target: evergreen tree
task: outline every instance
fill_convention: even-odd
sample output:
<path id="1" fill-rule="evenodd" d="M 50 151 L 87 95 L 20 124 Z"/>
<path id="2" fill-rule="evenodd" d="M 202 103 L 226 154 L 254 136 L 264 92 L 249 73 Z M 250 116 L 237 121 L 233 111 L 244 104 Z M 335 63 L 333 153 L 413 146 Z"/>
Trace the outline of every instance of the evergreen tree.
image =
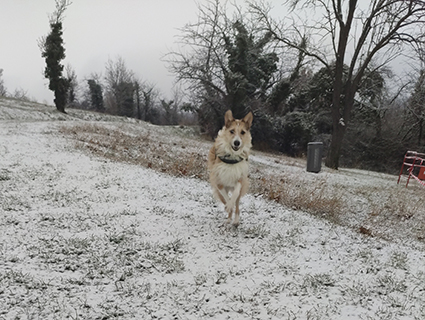
<path id="1" fill-rule="evenodd" d="M 91 105 L 96 111 L 101 111 L 102 113 L 105 109 L 104 108 L 103 96 L 102 89 L 101 85 L 97 83 L 95 79 L 90 79 L 88 81 L 87 80 L 89 88 Z"/>
<path id="2" fill-rule="evenodd" d="M 54 102 L 58 111 L 65 113 L 65 108 L 67 100 L 67 94 L 69 86 L 69 80 L 62 75 L 64 67 L 61 62 L 65 57 L 65 51 L 62 37 L 63 33 L 62 28 L 62 20 L 64 11 L 69 4 L 66 0 L 56 0 L 56 11 L 50 18 L 50 25 L 51 31 L 47 36 L 41 40 L 40 47 L 42 51 L 42 57 L 45 58 L 46 65 L 44 73 L 45 78 L 49 80 L 49 89 L 53 91 L 55 96 Z"/>
<path id="3" fill-rule="evenodd" d="M 4 69 L 0 69 L 0 96 L 6 96 L 7 92 L 5 85 L 4 87 L 4 82 L 2 78 L 3 70 Z"/>
<path id="4" fill-rule="evenodd" d="M 231 107 L 235 117 L 240 118 L 244 116 L 250 108 L 249 107 L 250 101 L 257 99 L 265 101 L 267 91 L 272 87 L 271 80 L 273 75 L 277 70 L 277 66 L 278 58 L 276 53 L 272 52 L 266 52 L 265 47 L 271 40 L 271 34 L 267 33 L 258 39 L 255 39 L 254 35 L 248 31 L 246 27 L 241 21 L 237 20 L 233 25 L 235 32 L 233 40 L 229 35 L 224 35 L 225 47 L 228 58 L 227 67 L 224 77 L 228 95 L 227 94 L 228 105 Z"/>

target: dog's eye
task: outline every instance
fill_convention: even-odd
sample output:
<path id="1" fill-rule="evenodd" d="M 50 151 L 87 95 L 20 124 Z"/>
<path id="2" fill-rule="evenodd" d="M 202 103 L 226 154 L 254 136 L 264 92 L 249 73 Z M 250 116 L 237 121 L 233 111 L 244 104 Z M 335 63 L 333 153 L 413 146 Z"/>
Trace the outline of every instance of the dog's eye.
<path id="1" fill-rule="evenodd" d="M 234 130 L 230 130 L 230 133 L 233 134 L 236 132 Z"/>
<path id="2" fill-rule="evenodd" d="M 245 131 L 242 130 L 241 133 L 243 136 L 245 133 Z"/>

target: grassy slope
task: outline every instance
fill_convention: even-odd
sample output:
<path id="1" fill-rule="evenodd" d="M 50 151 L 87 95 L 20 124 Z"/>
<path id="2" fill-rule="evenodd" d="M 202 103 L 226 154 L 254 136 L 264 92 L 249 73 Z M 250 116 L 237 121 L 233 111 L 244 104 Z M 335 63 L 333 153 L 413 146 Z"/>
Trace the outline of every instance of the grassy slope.
<path id="1" fill-rule="evenodd" d="M 418 319 L 425 316 L 423 295 L 424 287 L 422 209 L 419 202 L 424 190 L 413 183 L 407 189 L 396 185 L 396 177 L 372 172 L 344 169 L 334 172 L 324 168 L 319 175 L 306 173 L 304 160 L 255 152 L 251 160 L 252 195 L 247 196 L 242 205 L 242 225 L 237 229 L 219 227 L 224 215 L 221 206 L 214 206 L 206 183 L 205 156 L 212 142 L 203 140 L 190 128 L 158 127 L 137 121 L 71 110 L 68 115 L 59 114 L 44 106 L 0 100 L 0 121 L 2 127 L 0 179 L 1 219 L 0 319 L 114 319 L 159 318 L 196 319 L 216 317 L 236 319 L 256 318 L 267 319 L 333 319 L 337 318 Z M 347 225 L 363 236 L 334 225 Z M 310 217 L 302 212 L 307 211 L 320 218 Z M 266 203 L 262 198 L 275 200 Z"/>

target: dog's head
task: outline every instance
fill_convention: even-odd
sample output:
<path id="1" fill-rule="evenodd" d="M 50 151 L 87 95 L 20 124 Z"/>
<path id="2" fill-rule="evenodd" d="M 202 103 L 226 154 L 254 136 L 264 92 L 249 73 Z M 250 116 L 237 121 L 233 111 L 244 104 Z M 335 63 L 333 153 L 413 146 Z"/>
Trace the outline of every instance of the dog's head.
<path id="1" fill-rule="evenodd" d="M 231 109 L 225 113 L 225 128 L 224 132 L 226 136 L 226 140 L 229 141 L 231 147 L 235 153 L 243 152 L 243 149 L 247 149 L 251 148 L 251 138 L 250 129 L 252 124 L 253 118 L 252 112 L 249 112 L 244 118 L 240 120 L 234 119 Z"/>

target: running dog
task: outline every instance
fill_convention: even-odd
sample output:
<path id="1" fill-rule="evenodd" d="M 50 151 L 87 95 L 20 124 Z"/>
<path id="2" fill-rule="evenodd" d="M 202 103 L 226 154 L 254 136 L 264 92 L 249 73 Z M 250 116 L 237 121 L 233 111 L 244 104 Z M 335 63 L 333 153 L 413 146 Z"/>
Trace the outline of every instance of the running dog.
<path id="1" fill-rule="evenodd" d="M 219 132 L 212 148 L 210 149 L 208 157 L 208 168 L 210 175 L 210 181 L 213 191 L 213 195 L 223 203 L 228 214 L 227 223 L 231 223 L 234 206 L 235 208 L 235 217 L 233 223 L 234 226 L 238 226 L 240 213 L 239 208 L 240 198 L 247 192 L 249 183 L 248 178 L 248 158 L 251 147 L 252 147 L 250 130 L 253 119 L 253 115 L 250 111 L 242 120 L 235 120 L 232 113 L 229 109 L 225 114 L 225 124 Z"/>

